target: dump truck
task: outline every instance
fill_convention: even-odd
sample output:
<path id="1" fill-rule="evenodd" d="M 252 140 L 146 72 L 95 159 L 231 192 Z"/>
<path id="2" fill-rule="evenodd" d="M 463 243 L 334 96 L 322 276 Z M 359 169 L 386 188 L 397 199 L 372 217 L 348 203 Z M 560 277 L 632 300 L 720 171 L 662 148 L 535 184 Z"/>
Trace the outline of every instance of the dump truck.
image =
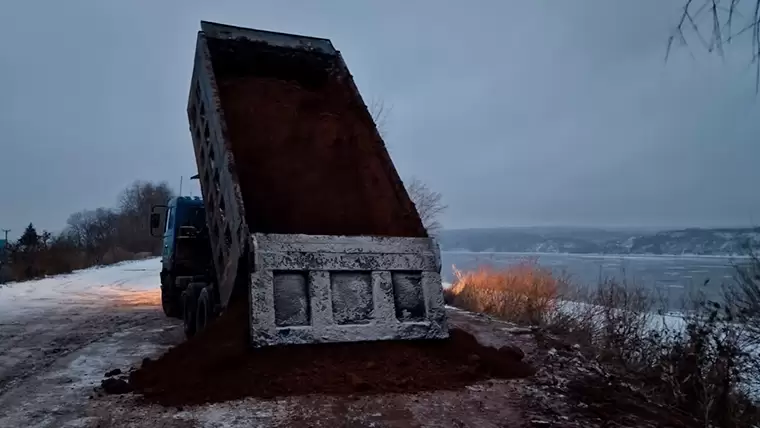
<path id="1" fill-rule="evenodd" d="M 202 198 L 176 197 L 163 206 L 152 207 L 151 234 L 164 238 L 161 279 L 162 305 L 167 315 L 182 318 L 187 336 L 194 336 L 235 304 L 247 305 L 249 343 L 253 347 L 315 343 L 413 339 L 442 339 L 448 337 L 440 272 L 440 250 L 435 240 L 428 236 L 340 52 L 326 39 L 252 29 L 202 21 L 198 34 L 187 110 Z"/>

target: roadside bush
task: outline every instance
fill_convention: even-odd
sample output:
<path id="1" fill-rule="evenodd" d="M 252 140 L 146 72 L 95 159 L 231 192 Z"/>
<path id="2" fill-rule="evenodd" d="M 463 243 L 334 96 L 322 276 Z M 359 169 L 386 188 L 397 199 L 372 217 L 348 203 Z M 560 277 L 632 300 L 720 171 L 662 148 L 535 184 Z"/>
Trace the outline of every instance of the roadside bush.
<path id="1" fill-rule="evenodd" d="M 38 256 L 39 264 L 41 267 L 42 275 L 53 275 L 71 272 L 88 266 L 88 262 L 84 253 L 77 248 L 76 244 L 63 234 L 50 240 L 50 241 Z"/>
<path id="2" fill-rule="evenodd" d="M 4 270 L 5 274 L 0 280 L 21 281 L 29 280 L 51 275 L 67 273 L 97 265 L 105 265 L 138 258 L 145 258 L 160 254 L 162 245 L 161 240 L 150 237 L 148 220 L 152 205 L 165 204 L 173 193 L 167 183 L 155 183 L 137 181 L 122 192 L 119 198 L 119 207 L 115 209 L 100 208 L 93 210 L 85 210 L 72 214 L 68 219 L 66 228 L 59 234 L 54 236 L 47 232 L 38 233 L 32 224 L 28 225 L 20 239 L 14 243 L 9 243 L 7 248 L 8 263 Z"/>
<path id="3" fill-rule="evenodd" d="M 746 283 L 726 295 L 743 296 L 743 300 L 732 300 L 729 306 L 708 301 L 698 296 L 693 297 L 688 312 L 681 317 L 658 315 L 655 311 L 659 303 L 656 295 L 636 284 L 604 280 L 594 289 L 577 289 L 534 263 L 523 264 L 499 270 L 483 268 L 470 272 L 456 272 L 457 280 L 446 293 L 448 303 L 464 309 L 481 312 L 514 322 L 541 326 L 541 331 L 563 337 L 584 346 L 584 352 L 594 357 L 613 376 L 601 377 L 591 374 L 573 385 L 579 396 L 598 394 L 599 388 L 606 389 L 605 396 L 616 397 L 628 393 L 620 400 L 634 400 L 664 406 L 694 422 L 693 426 L 746 427 L 760 424 L 757 400 L 750 390 L 760 379 L 760 356 L 758 352 L 756 331 L 744 323 L 758 319 L 749 316 Z M 757 280 L 757 276 L 745 276 Z"/>
<path id="4" fill-rule="evenodd" d="M 516 265 L 500 269 L 484 267 L 474 271 L 464 273 L 453 267 L 457 280 L 449 289 L 445 290 L 445 298 L 448 304 L 469 310 L 493 315 L 506 320 L 533 325 L 543 325 L 549 313 L 554 312 L 558 294 L 563 284 L 548 270 L 540 267 L 535 261 L 525 261 Z"/>
<path id="5" fill-rule="evenodd" d="M 118 263 L 124 261 L 130 260 L 134 260 L 137 258 L 135 254 L 124 249 L 120 247 L 115 247 L 106 251 L 101 260 L 102 264 L 107 265 Z"/>
<path id="6" fill-rule="evenodd" d="M 726 301 L 731 303 L 733 312 L 742 324 L 746 326 L 750 341 L 756 346 L 760 347 L 760 259 L 758 256 L 758 252 L 749 247 L 747 251 L 749 259 L 746 263 L 735 265 L 736 274 L 735 277 L 736 286 L 728 289 L 726 293 Z"/>
<path id="7" fill-rule="evenodd" d="M 593 324 L 587 328 L 594 332 L 593 336 L 595 345 L 600 349 L 600 359 L 605 360 L 610 360 L 621 364 L 628 368 L 634 366 L 647 365 L 651 352 L 651 344 L 659 342 L 661 338 L 661 332 L 653 328 L 655 300 L 650 291 L 638 286 L 623 282 L 619 282 L 609 279 L 604 279 L 591 296 L 590 303 L 585 308 L 593 317 L 588 314 L 580 320 L 586 322 L 591 319 Z"/>
<path id="8" fill-rule="evenodd" d="M 746 328 L 739 320 L 729 306 L 707 301 L 702 296 L 693 296 L 687 311 L 681 317 L 658 315 L 654 312 L 657 302 L 657 297 L 641 286 L 607 280 L 602 282 L 592 294 L 589 304 L 581 304 L 573 315 L 576 327 L 588 333 L 596 356 L 619 381 L 610 384 L 610 394 L 619 394 L 619 384 L 635 385 L 650 402 L 663 404 L 682 414 L 689 415 L 699 426 L 744 427 L 760 422 L 756 401 L 752 399 L 748 386 L 760 376 L 758 356 L 751 346 Z M 598 384 L 598 379 L 590 379 L 591 383 Z"/>
<path id="9" fill-rule="evenodd" d="M 759 376 L 757 356 L 748 345 L 746 331 L 743 325 L 738 324 L 730 308 L 716 303 L 706 302 L 697 302 L 698 308 L 685 318 L 685 326 L 681 331 L 673 332 L 661 346 L 662 351 L 652 363 L 650 373 L 663 381 L 655 391 L 672 406 L 693 415 L 706 424 L 710 423 L 723 427 L 749 426 L 760 421 L 756 405 L 751 398 L 748 388 Z"/>

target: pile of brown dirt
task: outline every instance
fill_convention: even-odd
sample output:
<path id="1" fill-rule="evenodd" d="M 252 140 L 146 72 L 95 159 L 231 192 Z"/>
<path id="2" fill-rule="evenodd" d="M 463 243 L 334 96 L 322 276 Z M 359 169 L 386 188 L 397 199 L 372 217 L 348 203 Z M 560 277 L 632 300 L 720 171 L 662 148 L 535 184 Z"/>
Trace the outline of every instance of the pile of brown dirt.
<path id="1" fill-rule="evenodd" d="M 292 67 L 273 71 L 278 62 L 294 61 L 293 55 L 282 57 L 272 54 L 261 61 L 268 61 L 267 69 L 258 69 L 249 64 L 248 76 L 226 75 L 222 66 L 217 65 L 219 92 L 246 211 L 247 223 L 251 232 L 420 237 L 427 236 L 420 219 L 398 176 L 387 151 L 366 108 L 352 88 L 349 78 L 337 64 L 297 64 L 303 75 L 280 80 L 271 76 L 292 71 Z M 307 65 L 316 68 L 308 76 Z"/>
<path id="2" fill-rule="evenodd" d="M 199 335 L 171 349 L 158 360 L 144 362 L 142 367 L 130 374 L 130 387 L 147 401 L 164 405 L 184 405 L 223 401 L 249 397 L 270 398 L 280 396 L 315 394 L 370 394 L 392 392 L 410 392 L 459 388 L 477 381 L 492 378 L 512 378 L 532 375 L 534 371 L 511 349 L 497 349 L 481 346 L 473 336 L 460 330 L 452 330 L 450 339 L 437 341 L 411 341 L 308 345 L 259 349 L 248 349 L 245 328 L 245 306 L 241 305 L 228 311 Z"/>

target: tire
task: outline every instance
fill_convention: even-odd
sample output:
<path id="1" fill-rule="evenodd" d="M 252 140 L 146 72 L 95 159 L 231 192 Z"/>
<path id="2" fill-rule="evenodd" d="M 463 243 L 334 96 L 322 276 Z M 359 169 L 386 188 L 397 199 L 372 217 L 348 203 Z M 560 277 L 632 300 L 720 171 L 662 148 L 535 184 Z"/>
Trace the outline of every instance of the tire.
<path id="1" fill-rule="evenodd" d="M 166 316 L 172 318 L 180 318 L 182 314 L 180 301 L 175 294 L 165 287 L 161 285 L 161 302 L 163 311 Z"/>
<path id="2" fill-rule="evenodd" d="M 182 294 L 183 320 L 184 331 L 187 338 L 193 337 L 196 333 L 196 321 L 197 303 L 201 290 L 204 288 L 205 284 L 201 283 L 191 283 Z"/>
<path id="3" fill-rule="evenodd" d="M 173 278 L 168 273 L 162 272 L 161 275 L 161 287 L 160 285 L 162 310 L 167 317 L 174 318 L 181 318 L 182 314 L 181 296 L 177 293 L 173 287 Z"/>
<path id="4" fill-rule="evenodd" d="M 201 291 L 198 298 L 196 308 L 196 314 L 195 318 L 196 322 L 196 333 L 205 329 L 213 320 L 214 316 L 212 295 L 209 287 L 205 287 Z"/>

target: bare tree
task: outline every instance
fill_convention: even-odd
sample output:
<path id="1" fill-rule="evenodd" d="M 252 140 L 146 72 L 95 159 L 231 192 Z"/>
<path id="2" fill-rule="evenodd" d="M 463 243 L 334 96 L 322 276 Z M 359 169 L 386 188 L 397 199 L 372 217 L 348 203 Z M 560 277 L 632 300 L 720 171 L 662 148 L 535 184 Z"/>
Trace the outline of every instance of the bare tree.
<path id="1" fill-rule="evenodd" d="M 174 194 L 167 182 L 157 183 L 136 181 L 123 191 L 119 198 L 119 211 L 118 238 L 119 244 L 125 249 L 132 252 L 156 252 L 160 247 L 160 242 L 150 236 L 148 221 L 152 205 L 165 205 Z"/>
<path id="2" fill-rule="evenodd" d="M 760 91 L 760 0 L 683 0 L 684 4 L 680 18 L 673 32 L 668 39 L 666 57 L 668 57 L 674 42 L 678 42 L 682 45 L 689 45 L 691 40 L 695 39 L 707 52 L 716 52 L 722 57 L 724 53 L 724 47 L 742 37 L 749 37 L 751 41 L 751 61 L 755 66 L 755 74 L 756 91 Z"/>
<path id="3" fill-rule="evenodd" d="M 406 186 L 407 193 L 415 205 L 424 226 L 430 235 L 437 235 L 440 231 L 442 227 L 438 219 L 447 207 L 442 201 L 442 197 L 441 193 L 431 190 L 427 185 L 417 178 L 413 177 Z M 381 99 L 374 99 L 368 108 L 380 135 L 385 138 L 387 130 L 387 120 L 390 110 Z"/>
<path id="4" fill-rule="evenodd" d="M 374 121 L 379 134 L 384 138 L 386 137 L 387 129 L 387 123 L 388 117 L 391 111 L 391 107 L 389 109 L 381 99 L 374 99 L 368 107 L 371 115 Z"/>
<path id="5" fill-rule="evenodd" d="M 447 207 L 443 202 L 441 193 L 434 191 L 419 179 L 413 177 L 406 186 L 408 194 L 415 205 L 424 226 L 430 235 L 437 235 L 442 228 L 439 218 L 441 214 L 445 211 Z"/>
<path id="6" fill-rule="evenodd" d="M 103 208 L 99 208 L 91 211 L 82 211 L 71 215 L 67 222 L 68 225 L 66 231 L 67 237 L 86 253 L 89 258 L 96 264 L 100 264 L 105 253 L 115 245 L 117 234 L 117 227 L 119 219 L 119 215 L 115 212 L 111 210 Z"/>
<path id="7" fill-rule="evenodd" d="M 387 136 L 387 125 L 388 117 L 390 113 L 391 109 L 387 107 L 383 101 L 379 99 L 374 99 L 368 107 L 369 110 L 378 132 L 384 140 Z"/>

